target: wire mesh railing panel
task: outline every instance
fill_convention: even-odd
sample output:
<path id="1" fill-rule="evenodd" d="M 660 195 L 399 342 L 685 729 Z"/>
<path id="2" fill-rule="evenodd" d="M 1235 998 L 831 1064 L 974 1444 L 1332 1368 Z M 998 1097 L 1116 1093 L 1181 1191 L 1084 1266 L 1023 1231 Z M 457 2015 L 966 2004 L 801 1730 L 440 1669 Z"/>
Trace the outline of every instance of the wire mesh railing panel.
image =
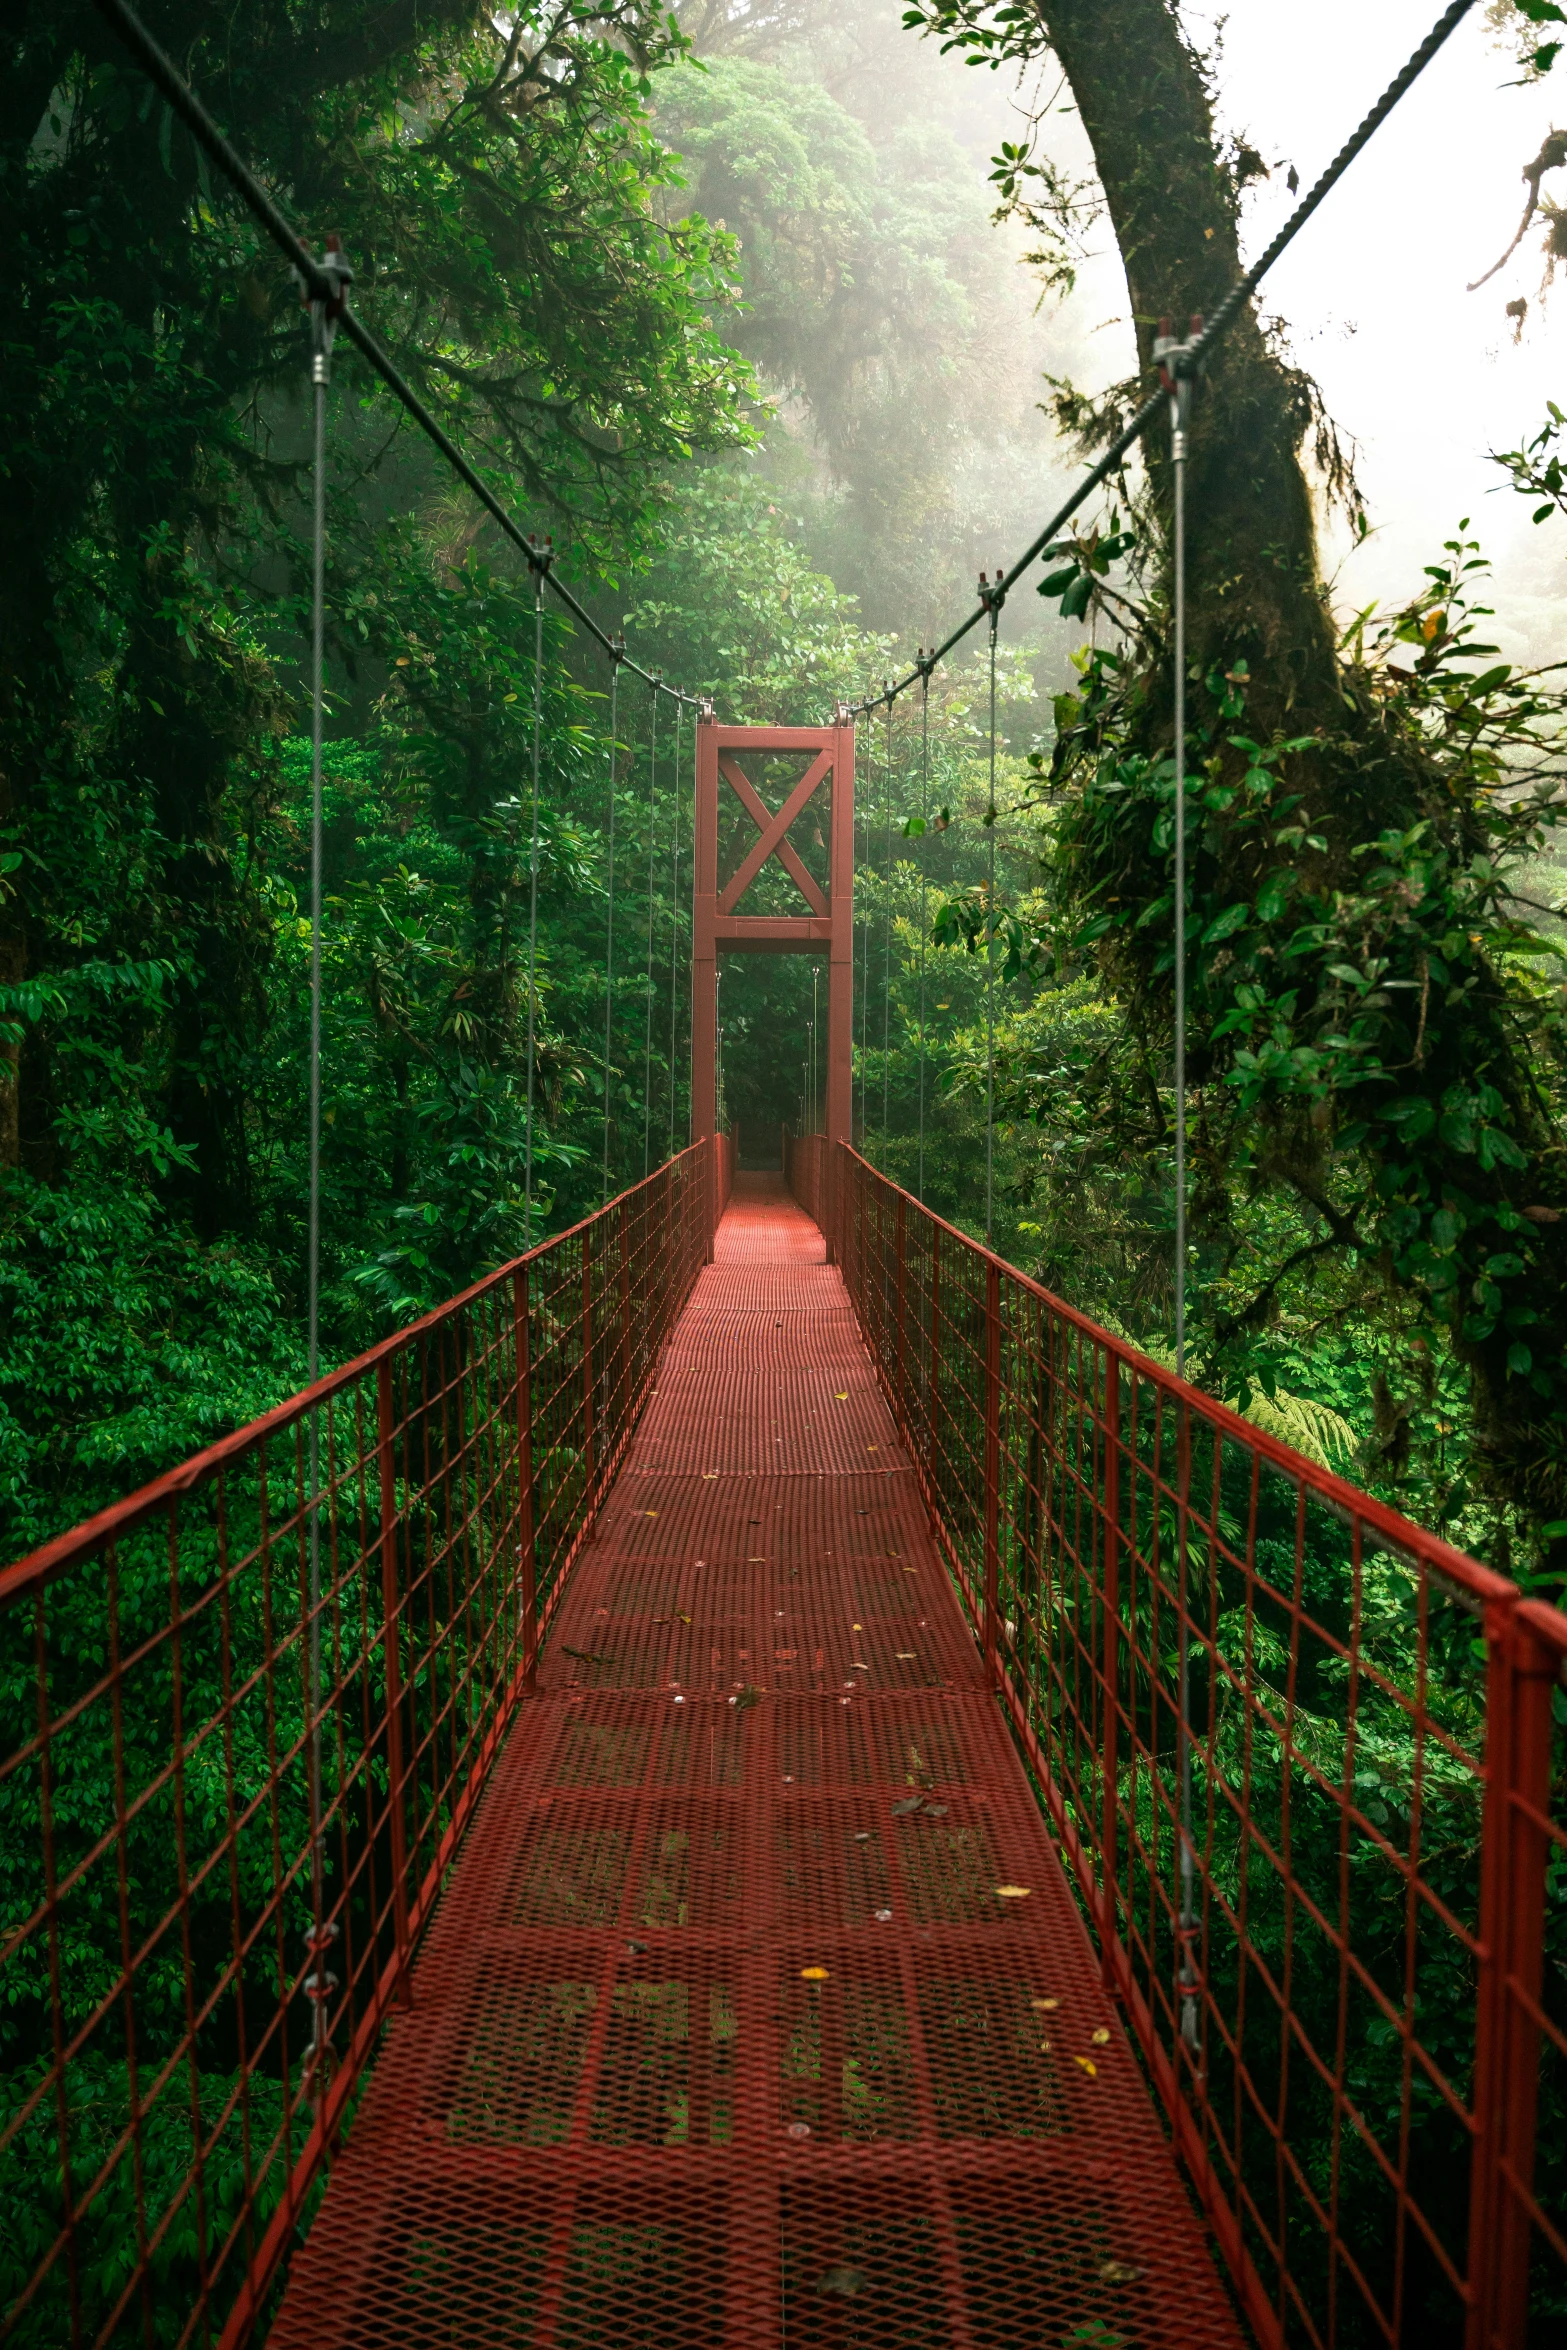
<path id="1" fill-rule="evenodd" d="M 253 2320 L 315 2203 L 324 2156 L 348 2123 L 382 2023 L 405 1992 L 409 1957 L 534 1663 L 556 1595 L 634 1429 L 657 1357 L 711 1248 L 715 1153 L 704 1143 L 604 1209 L 157 1483 L 0 1575 L 0 1659 L 7 1731 L 0 1757 L 0 2004 L 5 2096 L 0 2109 L 0 2298 L 6 2339 L 29 2345 L 214 2341 Z"/>
<path id="2" fill-rule="evenodd" d="M 1567 2024 L 1567 1835 L 1562 1822 L 1565 1619 L 1189 1387 L 951 1229 L 843 1147 L 811 1166 L 812 1187 L 973 1629 L 1054 1824 L 1115 1992 L 1253 2323 L 1264 2339 L 1322 2345 L 1545 2342 L 1567 2318 L 1567 2159 L 1561 2152 Z"/>

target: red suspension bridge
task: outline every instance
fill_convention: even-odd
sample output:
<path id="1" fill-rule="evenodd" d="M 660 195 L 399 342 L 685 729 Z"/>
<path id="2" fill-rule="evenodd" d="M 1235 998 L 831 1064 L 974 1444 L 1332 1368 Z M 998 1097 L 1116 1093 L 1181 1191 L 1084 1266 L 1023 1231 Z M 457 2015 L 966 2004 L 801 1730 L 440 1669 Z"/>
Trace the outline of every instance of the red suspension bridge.
<path id="1" fill-rule="evenodd" d="M 848 1140 L 852 731 L 751 734 L 698 729 L 692 1146 L 620 1199 L 0 1578 L 7 1894 L 0 1992 L 23 2062 L 0 2117 L 7 2338 L 29 2345 L 270 2341 L 293 2350 L 634 2343 L 879 2345 L 1518 2344 L 1558 2340 L 1567 2278 L 1562 2159 L 1537 2117 L 1562 2110 L 1562 1678 L 1567 1620 L 1170 1375 L 945 1224 L 869 1167 Z M 718 954 L 805 950 L 831 962 L 826 1132 L 792 1144 L 785 1176 L 734 1176 L 711 1085 Z M 744 889 L 823 809 L 829 866 L 794 875 L 806 911 L 746 926 Z M 757 838 L 722 879 L 720 792 L 729 787 Z M 801 769 L 773 809 L 746 772 L 752 751 Z"/>

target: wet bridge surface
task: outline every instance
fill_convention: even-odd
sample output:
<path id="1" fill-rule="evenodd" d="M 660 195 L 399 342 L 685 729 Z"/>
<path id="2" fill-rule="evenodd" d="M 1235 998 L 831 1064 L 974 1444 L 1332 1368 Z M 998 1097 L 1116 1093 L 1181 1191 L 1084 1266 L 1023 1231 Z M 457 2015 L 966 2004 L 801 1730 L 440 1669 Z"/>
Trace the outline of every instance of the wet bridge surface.
<path id="1" fill-rule="evenodd" d="M 286 2350 L 621 2345 L 1081 2346 L 1238 2344 L 1242 2337 L 935 1545 L 839 1275 L 779 1178 L 743 1176 L 660 1371 L 656 1392 L 551 1630 L 538 1680 L 493 1774 L 356 2117 L 269 2339 Z"/>

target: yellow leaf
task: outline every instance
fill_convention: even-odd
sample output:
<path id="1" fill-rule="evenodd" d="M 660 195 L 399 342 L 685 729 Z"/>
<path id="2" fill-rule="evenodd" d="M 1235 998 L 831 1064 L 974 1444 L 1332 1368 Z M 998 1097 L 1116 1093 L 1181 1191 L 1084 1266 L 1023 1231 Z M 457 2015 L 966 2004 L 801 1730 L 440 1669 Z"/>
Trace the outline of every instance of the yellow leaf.
<path id="1" fill-rule="evenodd" d="M 821 1982 L 829 1979 L 829 1970 L 821 1966 L 809 1966 L 801 1969 L 801 1979 L 810 1982 Z"/>
<path id="2" fill-rule="evenodd" d="M 1101 2046 L 1108 2044 L 1111 2036 L 1108 2028 L 1100 2027 L 1093 2032 L 1091 2036 L 1093 2044 Z"/>
<path id="3" fill-rule="evenodd" d="M 1053 2011 L 1058 2009 L 1060 2005 L 1059 1999 L 1054 1997 L 1033 1998 L 1030 2005 L 1037 2011 Z"/>
<path id="4" fill-rule="evenodd" d="M 718 1477 L 720 1473 L 716 1471 L 702 1472 L 703 1480 L 712 1480 Z"/>
<path id="5" fill-rule="evenodd" d="M 1090 2059 L 1081 2055 L 1074 2057 L 1074 2062 L 1091 2078 L 1097 2077 L 1097 2065 Z"/>
<path id="6" fill-rule="evenodd" d="M 1433 641 L 1443 628 L 1445 620 L 1445 613 L 1439 609 L 1428 614 L 1422 626 L 1422 636 L 1427 643 Z"/>
<path id="7" fill-rule="evenodd" d="M 1027 1898 L 1031 1892 L 1031 1888 L 1008 1884 L 998 1886 L 994 1889 L 998 1897 L 1005 1899 L 1018 1899 Z"/>
<path id="8" fill-rule="evenodd" d="M 837 1393 L 835 1399 L 841 1401 L 848 1400 L 847 1391 Z"/>

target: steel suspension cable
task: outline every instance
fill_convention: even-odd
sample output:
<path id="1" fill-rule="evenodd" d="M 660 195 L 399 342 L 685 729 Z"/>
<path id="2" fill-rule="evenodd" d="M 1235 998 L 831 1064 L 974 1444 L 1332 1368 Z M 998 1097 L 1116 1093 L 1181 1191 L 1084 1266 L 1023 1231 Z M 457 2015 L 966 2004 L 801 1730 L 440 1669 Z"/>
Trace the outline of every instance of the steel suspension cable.
<path id="1" fill-rule="evenodd" d="M 1452 0 L 1256 261 L 1232 286 L 1196 336 L 1192 348 L 1194 373 L 1202 365 L 1272 268 L 1478 1 Z M 1097 487 L 1111 477 L 1162 410 L 1166 394 L 1162 386 L 1152 392 L 1059 509 L 1000 580 L 1003 595 L 1011 590 Z M 984 599 L 928 657 L 934 663 L 943 659 L 986 618 Z M 916 667 L 891 689 L 900 694 L 915 684 L 920 673 Z M 881 696 L 850 706 L 851 715 L 867 713 Z"/>
<path id="2" fill-rule="evenodd" d="M 644 1104 L 644 1179 L 650 1171 L 651 1103 L 651 1050 L 654 985 L 657 729 L 659 688 L 655 680 L 652 688 L 650 714 L 647 884 L 648 892 L 648 920 L 645 994 Z"/>
<path id="3" fill-rule="evenodd" d="M 609 1192 L 614 936 L 614 904 L 618 741 L 618 692 L 619 658 L 611 652 L 608 833 L 603 1108 L 603 1149 L 601 1205 L 607 1203 Z"/>
<path id="4" fill-rule="evenodd" d="M 681 743 L 683 711 L 677 702 L 674 760 L 674 800 L 672 842 L 672 868 L 669 1074 L 669 1131 L 668 1156 L 673 1159 L 676 1144 L 677 1062 L 678 1038 L 677 1010 L 680 945 L 680 906 L 679 883 L 681 792 Z"/>
<path id="5" fill-rule="evenodd" d="M 254 217 L 300 277 L 308 299 L 337 305 L 336 323 L 538 576 L 548 571 L 548 562 L 452 439 L 368 327 L 354 313 L 341 307 L 341 287 L 326 266 L 311 254 L 264 185 L 238 154 L 167 54 L 125 0 L 93 0 L 98 12 L 110 23 L 199 146 L 214 161 Z M 562 581 L 551 573 L 548 586 L 607 654 L 612 650 L 612 639 Z M 666 686 L 662 690 L 694 708 L 700 708 L 704 697 Z M 635 674 L 651 685 L 653 676 L 622 651 L 622 658 Z"/>
<path id="6" fill-rule="evenodd" d="M 299 238 L 265 188 L 233 148 L 183 77 L 125 0 L 93 0 L 100 14 L 114 27 L 156 87 L 298 273 L 311 300 L 336 300 L 338 288 Z M 1452 1 L 1258 259 L 1231 288 L 1197 338 L 1196 363 L 1200 365 L 1287 248 L 1477 1 Z M 540 563 L 527 538 L 370 331 L 352 312 L 343 312 L 341 325 L 360 353 L 535 570 Z M 1004 578 L 1003 589 L 1010 590 L 1096 487 L 1110 477 L 1159 411 L 1162 393 L 1154 391 Z M 552 576 L 550 587 L 606 652 L 611 639 L 562 582 Z M 936 648 L 932 661 L 943 659 L 986 615 L 982 603 Z M 892 689 L 901 694 L 917 680 L 913 670 Z M 627 656 L 627 665 L 648 684 L 652 676 Z M 666 688 L 698 708 L 703 698 Z M 874 704 L 849 705 L 850 714 L 862 714 Z"/>
<path id="7" fill-rule="evenodd" d="M 988 841 L 986 915 L 987 938 L 986 989 L 986 1083 L 985 1236 L 987 1248 L 993 1243 L 994 1126 L 994 1028 L 995 934 L 997 689 L 996 683 L 997 639 L 1002 593 L 999 587 L 991 592 L 989 642 L 989 785 L 986 824 Z"/>
<path id="8" fill-rule="evenodd" d="M 918 1124 L 917 1197 L 924 1204 L 925 1172 L 926 1007 L 928 900 L 929 784 L 929 669 L 921 668 L 922 706 L 920 881 Z"/>
<path id="9" fill-rule="evenodd" d="M 882 1123 L 882 1169 L 886 1171 L 889 1153 L 890 1097 L 890 1007 L 891 985 L 893 846 L 892 784 L 893 702 L 889 696 L 886 707 L 886 740 L 884 765 L 885 837 L 884 983 Z"/>
<path id="10" fill-rule="evenodd" d="M 351 275 L 334 241 L 321 274 L 336 296 L 310 302 L 312 421 L 310 928 L 308 1052 L 307 1383 L 313 1387 L 319 1375 L 320 1322 L 322 1061 L 323 789 L 327 407 L 331 350 Z M 306 1938 L 312 1964 L 304 1986 L 311 2003 L 311 2089 L 319 2105 L 327 2088 L 329 1998 L 337 1983 L 324 1964 L 337 1930 L 325 1918 L 321 1665 L 320 1410 L 311 1410 L 308 1421 L 308 1561 L 309 1619 L 307 1646 L 306 1732 L 310 1852 L 311 1925 Z"/>
<path id="11" fill-rule="evenodd" d="M 319 1377 L 321 1177 L 321 1096 L 323 786 L 326 482 L 326 408 L 331 330 L 324 303 L 312 303 L 313 504 L 311 562 L 311 692 L 310 927 L 308 1071 L 307 1385 Z M 313 1925 L 318 1935 L 323 1922 L 322 1771 L 320 1716 L 321 1606 L 318 1413 L 309 1417 L 309 1573 L 310 1603 L 308 1725 Z M 319 2026 L 323 2003 L 317 2001 L 315 2012 Z"/>
<path id="12" fill-rule="evenodd" d="M 869 945 L 872 916 L 868 899 L 860 926 L 860 986 L 859 990 L 860 1032 L 859 1076 L 860 1086 L 860 1148 L 864 1151 L 868 1148 L 867 1067 Z M 864 842 L 864 863 L 868 869 L 872 840 L 869 802 L 869 790 L 874 763 L 870 739 L 867 740 L 867 785 L 866 806 L 862 815 L 857 809 L 857 825 Z"/>
<path id="13" fill-rule="evenodd" d="M 539 836 L 539 800 L 542 716 L 543 604 L 544 572 L 535 572 L 534 691 L 532 721 L 531 790 L 529 877 L 529 921 L 526 972 L 527 1002 L 524 1246 L 532 1246 L 534 1190 L 534 1142 L 537 1018 L 536 982 Z"/>
<path id="14" fill-rule="evenodd" d="M 1183 371 L 1176 374 L 1170 389 L 1173 525 L 1174 975 L 1174 1320 L 1177 1377 L 1186 1377 L 1187 1172 L 1186 1033 L 1186 489 L 1191 376 Z M 1194 2055 L 1199 2047 L 1197 1987 L 1192 1951 L 1195 1925 L 1189 1602 L 1187 1575 L 1186 1510 L 1182 1507 L 1179 1562 L 1178 1625 L 1178 1773 L 1181 1814 L 1180 1866 L 1180 2037 Z M 1189 1460 L 1183 1460 L 1182 1475 L 1189 1475 Z"/>

